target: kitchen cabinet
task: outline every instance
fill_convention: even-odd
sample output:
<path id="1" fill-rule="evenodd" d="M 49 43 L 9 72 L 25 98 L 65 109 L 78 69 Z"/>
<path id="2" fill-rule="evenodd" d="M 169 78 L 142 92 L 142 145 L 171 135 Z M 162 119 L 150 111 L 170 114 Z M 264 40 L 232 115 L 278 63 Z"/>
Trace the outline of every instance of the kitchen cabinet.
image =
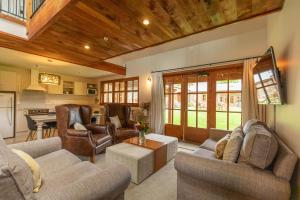
<path id="1" fill-rule="evenodd" d="M 71 94 L 74 94 L 74 82 L 70 81 L 63 81 L 63 94 L 69 94 L 67 95 Z"/>
<path id="2" fill-rule="evenodd" d="M 17 89 L 17 76 L 16 72 L 4 71 L 0 71 L 0 90 L 3 91 L 16 91 Z"/>
<path id="3" fill-rule="evenodd" d="M 87 94 L 88 83 L 87 82 L 75 81 L 61 81 L 61 84 L 58 86 L 53 85 L 49 85 L 47 86 L 48 92 L 48 94 L 60 94 L 75 95 L 79 95 L 86 96 Z M 90 83 L 89 85 L 91 85 Z"/>
<path id="4" fill-rule="evenodd" d="M 63 84 L 59 84 L 61 85 L 56 86 L 58 85 L 48 85 L 48 94 L 63 94 Z"/>
<path id="5" fill-rule="evenodd" d="M 87 95 L 87 83 L 85 82 L 81 82 L 75 81 L 74 84 L 74 94 L 77 95 Z"/>

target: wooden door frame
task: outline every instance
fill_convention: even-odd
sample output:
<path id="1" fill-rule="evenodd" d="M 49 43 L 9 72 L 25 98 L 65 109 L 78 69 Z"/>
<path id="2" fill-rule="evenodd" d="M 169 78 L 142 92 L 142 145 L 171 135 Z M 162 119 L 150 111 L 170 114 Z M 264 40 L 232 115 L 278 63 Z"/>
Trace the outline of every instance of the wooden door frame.
<path id="1" fill-rule="evenodd" d="M 189 138 L 186 138 L 187 135 L 186 132 L 188 128 L 193 128 L 187 126 L 187 120 L 188 114 L 187 116 L 188 108 L 187 110 L 188 93 L 187 88 L 188 90 L 188 78 L 187 80 L 188 75 L 197 74 L 201 73 L 206 72 L 208 73 L 207 84 L 208 88 L 207 89 L 207 127 L 205 131 L 202 131 L 202 135 L 200 137 L 196 136 L 192 136 L 193 140 L 192 142 L 196 142 L 201 143 L 208 138 L 208 129 L 216 127 L 216 76 L 218 73 L 227 72 L 230 70 L 230 72 L 235 72 L 233 71 L 242 72 L 243 63 L 236 63 L 238 64 L 233 64 L 218 66 L 211 68 L 205 68 L 193 70 L 184 71 L 168 73 L 163 74 L 164 82 L 165 86 L 165 79 L 177 76 L 181 76 L 181 124 L 180 126 L 182 130 L 182 134 L 170 134 L 172 131 L 172 129 L 175 130 L 177 125 L 170 124 L 166 124 L 165 127 L 166 133 L 170 133 L 166 135 L 174 136 L 184 140 L 190 141 Z M 198 77 L 197 79 L 197 85 L 198 83 Z M 198 92 L 197 97 L 198 99 Z M 205 130 L 201 128 L 200 129 Z M 180 137 L 177 136 L 180 135 Z"/>

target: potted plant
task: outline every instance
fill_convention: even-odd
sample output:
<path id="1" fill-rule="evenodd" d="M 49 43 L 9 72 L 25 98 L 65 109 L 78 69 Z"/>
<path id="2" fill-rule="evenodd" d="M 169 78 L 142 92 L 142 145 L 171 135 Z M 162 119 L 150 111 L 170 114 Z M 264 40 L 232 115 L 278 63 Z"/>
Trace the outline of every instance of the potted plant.
<path id="1" fill-rule="evenodd" d="M 144 144 L 145 142 L 145 134 L 147 134 L 149 130 L 149 128 L 148 124 L 143 121 L 138 122 L 136 125 L 137 130 L 138 128 L 139 134 L 139 144 Z"/>

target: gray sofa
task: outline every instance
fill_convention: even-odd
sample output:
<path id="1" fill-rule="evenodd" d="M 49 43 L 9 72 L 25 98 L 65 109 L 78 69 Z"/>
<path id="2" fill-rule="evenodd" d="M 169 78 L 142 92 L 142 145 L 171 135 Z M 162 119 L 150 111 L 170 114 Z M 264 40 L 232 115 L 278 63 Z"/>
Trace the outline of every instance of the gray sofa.
<path id="1" fill-rule="evenodd" d="M 128 186 L 130 181 L 130 172 L 124 167 L 117 165 L 108 169 L 102 170 L 95 165 L 89 162 L 81 160 L 67 150 L 62 149 L 61 141 L 59 137 L 49 139 L 39 140 L 23 143 L 15 144 L 6 146 L 0 137 L 0 176 L 1 189 L 0 192 L 0 199 L 8 199 L 12 200 L 23 199 L 60 200 L 97 200 L 101 199 L 110 200 L 120 200 L 124 199 L 124 192 Z M 9 152 L 12 152 L 8 148 L 12 148 L 24 151 L 30 155 L 39 163 L 42 174 L 42 186 L 39 192 L 37 193 L 24 192 L 23 186 L 18 184 L 23 181 L 24 185 L 30 183 L 31 176 L 22 176 L 23 180 L 16 181 L 15 177 L 10 178 L 11 175 L 7 169 L 7 161 L 12 162 L 11 161 L 19 159 Z M 10 171 L 15 170 L 17 177 L 23 169 L 18 167 L 10 170 Z M 12 157 L 4 159 L 7 155 Z M 19 164 L 22 165 L 22 162 L 18 160 Z M 26 168 L 25 164 L 22 168 Z M 33 187 L 27 187 L 31 189 Z"/>
<path id="2" fill-rule="evenodd" d="M 244 163 L 236 163 L 220 160 L 215 157 L 214 149 L 217 141 L 229 132 L 211 129 L 209 134 L 209 138 L 194 152 L 190 153 L 181 152 L 177 153 L 175 160 L 175 167 L 178 173 L 177 186 L 177 200 L 208 200 L 212 199 L 216 200 L 221 199 L 231 199 L 229 200 L 241 199 L 286 200 L 290 198 L 291 189 L 289 180 L 290 181 L 297 159 L 294 153 L 276 136 L 278 143 L 278 151 L 271 167 L 265 170 L 260 169 Z"/>

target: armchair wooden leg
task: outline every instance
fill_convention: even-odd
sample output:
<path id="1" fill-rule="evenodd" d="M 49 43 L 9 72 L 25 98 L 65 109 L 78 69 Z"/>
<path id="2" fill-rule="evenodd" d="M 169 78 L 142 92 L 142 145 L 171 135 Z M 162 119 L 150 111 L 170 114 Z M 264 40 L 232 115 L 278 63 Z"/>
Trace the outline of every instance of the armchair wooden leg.
<path id="1" fill-rule="evenodd" d="M 95 163 L 96 157 L 95 159 L 95 154 L 93 153 L 94 154 L 90 156 L 90 162 Z"/>

